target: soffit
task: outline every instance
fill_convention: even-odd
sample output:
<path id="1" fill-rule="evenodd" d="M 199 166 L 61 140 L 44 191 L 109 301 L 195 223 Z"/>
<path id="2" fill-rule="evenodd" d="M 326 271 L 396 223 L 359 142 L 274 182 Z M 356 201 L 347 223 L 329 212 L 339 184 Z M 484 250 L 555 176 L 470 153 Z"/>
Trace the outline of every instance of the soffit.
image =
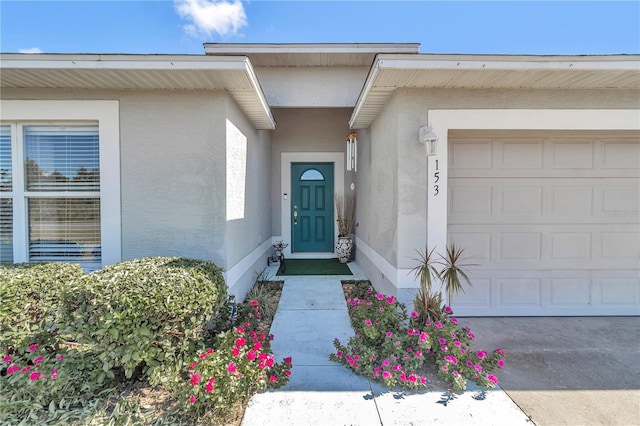
<path id="1" fill-rule="evenodd" d="M 276 124 L 248 57 L 213 57 L 181 55 L 99 55 L 1 54 L 0 59 L 0 88 L 79 88 L 83 89 L 172 90 L 226 90 L 258 129 L 274 129 Z"/>
<path id="2" fill-rule="evenodd" d="M 640 56 L 636 55 L 556 57 L 457 55 L 378 55 L 356 104 L 350 123 L 351 128 L 366 128 L 370 125 L 397 88 L 488 89 L 617 89 L 640 90 Z"/>
<path id="3" fill-rule="evenodd" d="M 220 43 L 205 43 L 205 53 L 209 55 L 242 55 L 250 57 L 252 64 L 256 67 L 370 67 L 374 61 L 377 54 L 416 54 L 419 50 L 419 43 L 349 43 L 339 44 L 327 43 L 305 44 L 286 43 L 282 44 L 248 44 L 234 43 L 230 44 Z"/>

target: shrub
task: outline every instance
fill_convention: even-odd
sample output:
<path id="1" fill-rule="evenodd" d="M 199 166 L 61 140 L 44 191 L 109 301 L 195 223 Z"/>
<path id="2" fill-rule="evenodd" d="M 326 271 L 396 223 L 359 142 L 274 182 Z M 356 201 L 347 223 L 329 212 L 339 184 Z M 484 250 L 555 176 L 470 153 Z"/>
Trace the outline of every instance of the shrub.
<path id="1" fill-rule="evenodd" d="M 411 389 L 416 389 L 427 385 L 427 379 L 418 372 L 424 362 L 424 354 L 430 347 L 429 336 L 412 329 L 408 329 L 404 324 L 407 318 L 405 306 L 392 296 L 386 296 L 369 288 L 363 299 L 357 297 L 347 300 L 349 313 L 356 335 L 349 340 L 346 346 L 337 339 L 333 340 L 336 353 L 330 354 L 330 360 L 341 363 L 357 373 L 378 381 L 383 381 L 389 388 L 399 386 Z"/>
<path id="2" fill-rule="evenodd" d="M 76 264 L 54 263 L 40 263 L 30 264 L 4 265 L 0 266 L 0 353 L 7 353 L 13 348 L 25 347 L 32 344 L 46 345 L 51 342 L 57 331 L 56 316 L 61 300 L 61 292 L 63 288 L 84 275 L 82 268 Z"/>
<path id="3" fill-rule="evenodd" d="M 89 371 L 95 368 L 95 359 L 91 354 L 66 347 L 57 348 L 33 344 L 26 348 L 16 348 L 11 355 L 4 355 L 0 363 L 0 387 L 4 396 L 0 400 L 0 421 L 4 424 L 17 424 L 27 419 L 33 424 L 53 423 L 61 424 L 84 415 L 76 409 L 91 404 L 91 400 L 103 390 L 103 386 L 88 380 Z"/>
<path id="4" fill-rule="evenodd" d="M 438 366 L 440 376 L 452 385 L 453 390 L 462 391 L 466 389 L 466 384 L 469 379 L 481 387 L 492 388 L 498 383 L 498 379 L 491 373 L 503 366 L 505 353 L 502 349 L 497 349 L 490 354 L 482 350 L 472 350 L 471 346 L 474 335 L 469 327 L 462 327 L 458 325 L 458 320 L 454 317 L 451 308 L 445 306 L 445 314 L 441 321 L 428 322 L 420 328 L 431 337 L 432 347 L 429 352 Z M 420 327 L 420 322 L 412 321 L 410 326 Z"/>
<path id="5" fill-rule="evenodd" d="M 480 386 L 490 388 L 497 384 L 497 378 L 491 373 L 504 365 L 504 350 L 496 349 L 491 355 L 482 350 L 472 351 L 470 346 L 474 337 L 469 328 L 461 328 L 449 307 L 443 307 L 440 321 L 423 323 L 420 313 L 413 311 L 409 317 L 408 328 L 405 324 L 407 317 L 405 307 L 392 296 L 386 296 L 369 289 L 365 298 L 348 299 L 348 309 L 356 335 L 344 346 L 338 339 L 334 340 L 335 353 L 330 354 L 329 358 L 346 366 L 356 373 L 371 379 L 384 382 L 390 388 L 397 387 L 412 389 L 418 389 L 427 385 L 428 381 L 424 374 L 426 362 L 433 362 L 438 366 L 440 376 L 450 384 L 453 390 L 460 391 L 465 389 L 467 380 L 472 380 Z"/>
<path id="6" fill-rule="evenodd" d="M 227 299 L 226 287 L 220 269 L 210 262 L 178 258 L 146 258 L 116 264 L 95 272 L 75 281 L 63 294 L 71 338 L 81 344 L 89 344 L 101 363 L 101 368 L 93 372 L 93 376 L 100 384 L 107 378 L 113 378 L 117 369 L 122 369 L 126 378 L 131 378 L 136 370 L 144 375 L 148 373 L 153 385 L 158 379 L 153 370 L 166 364 L 180 365 L 188 354 L 193 353 L 199 348 L 206 331 L 206 325 Z"/>
<path id="7" fill-rule="evenodd" d="M 282 363 L 277 363 L 271 351 L 270 342 L 273 337 L 260 331 L 261 322 L 258 301 L 253 301 L 248 304 L 250 308 L 242 325 L 222 333 L 217 340 L 216 349 L 209 349 L 200 353 L 188 367 L 187 378 L 182 388 L 183 402 L 199 415 L 210 413 L 215 416 L 222 417 L 240 403 L 244 402 L 256 392 L 270 388 L 278 388 L 287 383 L 292 365 L 291 358 L 285 358 Z"/>

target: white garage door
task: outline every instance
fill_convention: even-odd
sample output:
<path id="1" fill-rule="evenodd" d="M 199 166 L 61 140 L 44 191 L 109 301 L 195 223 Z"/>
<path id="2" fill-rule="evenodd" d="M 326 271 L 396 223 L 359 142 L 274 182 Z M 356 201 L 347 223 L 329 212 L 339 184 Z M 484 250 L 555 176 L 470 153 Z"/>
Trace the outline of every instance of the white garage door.
<path id="1" fill-rule="evenodd" d="M 473 286 L 453 299 L 457 315 L 537 316 L 590 315 L 639 315 L 640 309 L 640 137 L 637 132 L 493 132 L 460 131 L 449 134 L 449 240 L 465 248 L 465 253 L 473 257 L 469 261 L 479 265 L 471 268 Z"/>

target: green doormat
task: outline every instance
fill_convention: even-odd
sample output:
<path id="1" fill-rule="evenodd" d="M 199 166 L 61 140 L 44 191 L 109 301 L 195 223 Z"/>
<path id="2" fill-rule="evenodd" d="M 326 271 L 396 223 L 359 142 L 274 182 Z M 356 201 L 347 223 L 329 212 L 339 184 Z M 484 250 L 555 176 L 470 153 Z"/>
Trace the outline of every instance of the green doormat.
<path id="1" fill-rule="evenodd" d="M 307 275 L 353 275 L 347 265 L 339 262 L 339 260 L 334 258 L 335 259 L 285 259 L 284 272 L 281 264 L 276 276 Z"/>

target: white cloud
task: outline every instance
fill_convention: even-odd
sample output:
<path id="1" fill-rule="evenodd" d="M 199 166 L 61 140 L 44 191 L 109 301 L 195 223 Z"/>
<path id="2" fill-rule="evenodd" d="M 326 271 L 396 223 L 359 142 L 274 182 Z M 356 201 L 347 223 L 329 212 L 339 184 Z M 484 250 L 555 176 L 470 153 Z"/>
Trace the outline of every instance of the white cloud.
<path id="1" fill-rule="evenodd" d="M 34 48 L 21 49 L 20 48 L 19 53 L 30 53 L 32 54 L 43 53 L 42 50 L 36 47 L 32 47 Z"/>
<path id="2" fill-rule="evenodd" d="M 240 0 L 174 0 L 175 6 L 179 15 L 189 23 L 184 26 L 185 31 L 194 37 L 203 36 L 211 37 L 213 33 L 223 36 L 236 34 L 241 28 L 247 25 L 247 19 L 243 4 Z"/>

